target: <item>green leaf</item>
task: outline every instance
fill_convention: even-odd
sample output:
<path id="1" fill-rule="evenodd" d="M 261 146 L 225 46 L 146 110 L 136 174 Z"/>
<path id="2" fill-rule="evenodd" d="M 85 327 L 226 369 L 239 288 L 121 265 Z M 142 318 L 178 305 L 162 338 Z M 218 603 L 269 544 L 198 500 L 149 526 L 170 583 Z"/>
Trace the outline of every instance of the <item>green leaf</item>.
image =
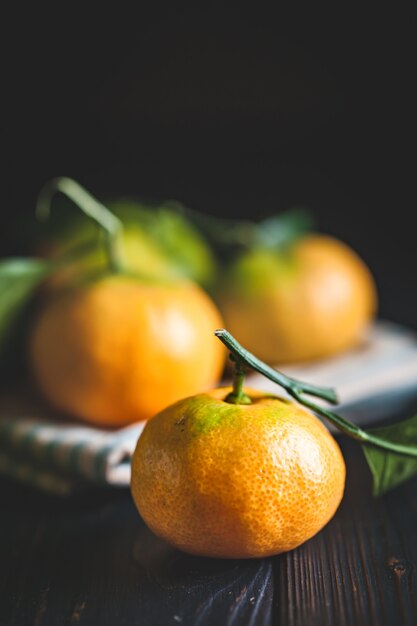
<path id="1" fill-rule="evenodd" d="M 0 261 L 0 356 L 3 352 L 12 332 L 18 323 L 24 309 L 40 282 L 50 271 L 51 264 L 45 261 L 35 259 L 13 258 Z"/>
<path id="2" fill-rule="evenodd" d="M 267 218 L 256 225 L 254 245 L 272 249 L 278 249 L 283 247 L 292 245 L 297 239 L 301 238 L 313 230 L 314 226 L 314 221 L 312 215 L 308 210 L 300 208 L 293 208 L 281 214 Z"/>
<path id="3" fill-rule="evenodd" d="M 378 496 L 383 494 L 415 475 L 417 474 L 417 457 L 384 450 L 373 445 L 362 444 L 362 446 L 365 457 L 370 467 L 373 476 L 374 490 L 374 495 Z M 415 448 L 417 444 L 417 415 L 404 421 L 385 427 L 375 429 L 371 429 L 367 432 L 381 439 L 409 446 Z"/>

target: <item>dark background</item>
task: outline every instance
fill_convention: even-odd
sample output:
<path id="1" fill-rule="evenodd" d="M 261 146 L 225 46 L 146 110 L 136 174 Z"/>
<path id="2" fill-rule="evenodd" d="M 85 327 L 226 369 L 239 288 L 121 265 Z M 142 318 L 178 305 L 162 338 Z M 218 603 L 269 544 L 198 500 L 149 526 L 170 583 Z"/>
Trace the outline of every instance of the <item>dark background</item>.
<path id="1" fill-rule="evenodd" d="M 112 6 L 93 13 L 76 12 L 68 2 L 42 15 L 39 8 L 19 9 L 4 21 L 6 34 L 3 79 L 4 157 L 0 249 L 2 254 L 27 253 L 35 199 L 43 182 L 56 175 L 73 176 L 99 197 L 132 194 L 159 199 L 174 198 L 196 209 L 214 214 L 257 218 L 298 205 L 312 208 L 322 231 L 341 237 L 361 254 L 374 273 L 380 291 L 380 315 L 417 327 L 417 291 L 415 283 L 415 100 L 411 100 L 415 79 L 416 49 L 411 17 L 399 9 L 384 13 L 382 9 L 299 9 L 296 15 L 277 15 L 253 6 L 252 10 L 210 5 L 206 8 L 154 4 L 133 14 Z"/>

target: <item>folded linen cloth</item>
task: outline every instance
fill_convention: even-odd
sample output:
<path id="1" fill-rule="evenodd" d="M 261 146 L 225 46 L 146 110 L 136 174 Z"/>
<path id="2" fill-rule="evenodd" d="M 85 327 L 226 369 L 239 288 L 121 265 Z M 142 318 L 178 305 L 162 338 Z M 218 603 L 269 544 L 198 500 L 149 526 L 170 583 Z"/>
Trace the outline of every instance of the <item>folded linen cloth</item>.
<path id="1" fill-rule="evenodd" d="M 108 430 L 55 418 L 41 411 L 30 408 L 30 400 L 18 403 L 19 408 L 7 409 L 10 405 L 10 399 L 5 403 L 0 403 L 0 473 L 33 485 L 46 491 L 65 494 L 89 484 L 123 486 L 128 485 L 130 480 L 130 461 L 138 438 L 144 427 L 143 422 L 115 430 Z"/>
<path id="2" fill-rule="evenodd" d="M 127 486 L 130 480 L 130 461 L 138 438 L 144 426 L 141 422 L 118 430 L 105 430 L 60 418 L 21 393 L 6 397 L 0 397 L 0 474 L 6 475 L 53 493 L 66 494 L 82 487 L 94 485 Z M 362 343 L 354 349 L 336 357 L 305 365 L 280 366 L 281 370 L 289 375 L 320 385 L 336 387 L 341 402 L 336 410 L 347 416 L 355 414 L 355 407 L 366 405 L 366 413 L 361 409 L 361 423 L 367 425 L 385 416 L 381 411 L 381 407 L 387 412 L 412 395 L 417 396 L 417 338 L 414 333 L 397 325 L 380 321 L 372 327 Z M 247 376 L 247 385 L 276 393 L 283 393 L 278 387 L 257 373 Z M 387 399 L 382 404 L 379 399 L 376 411 L 372 409 L 372 400 L 383 396 Z"/>

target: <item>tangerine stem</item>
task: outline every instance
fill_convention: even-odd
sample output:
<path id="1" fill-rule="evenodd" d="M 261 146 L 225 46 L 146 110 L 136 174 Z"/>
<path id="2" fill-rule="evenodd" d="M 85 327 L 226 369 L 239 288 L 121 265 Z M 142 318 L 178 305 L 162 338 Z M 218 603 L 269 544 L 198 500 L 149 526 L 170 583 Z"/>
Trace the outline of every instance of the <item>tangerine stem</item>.
<path id="1" fill-rule="evenodd" d="M 345 434 L 359 441 L 363 444 L 369 444 L 390 452 L 394 452 L 408 456 L 417 457 L 417 447 L 407 444 L 403 444 L 384 439 L 362 429 L 334 412 L 319 406 L 302 397 L 302 395 L 296 394 L 293 396 L 299 403 L 332 422 L 337 428 Z"/>
<path id="2" fill-rule="evenodd" d="M 73 179 L 66 177 L 58 177 L 46 183 L 39 194 L 36 209 L 36 214 L 39 219 L 44 220 L 49 217 L 53 195 L 59 192 L 65 195 L 85 213 L 89 217 L 96 221 L 103 230 L 106 236 L 106 247 L 110 266 L 113 271 L 120 271 L 125 266 L 123 252 L 120 245 L 120 238 L 123 232 L 123 224 L 117 217 Z"/>
<path id="3" fill-rule="evenodd" d="M 226 329 L 218 329 L 214 333 L 230 351 L 236 359 L 262 374 L 269 379 L 281 386 L 293 395 L 294 392 L 303 392 L 308 394 L 325 400 L 333 404 L 337 404 L 338 400 L 335 390 L 331 388 L 315 386 L 292 378 L 267 365 L 244 348 L 238 342 Z"/>
<path id="4" fill-rule="evenodd" d="M 234 404 L 244 404 L 246 405 L 251 404 L 251 400 L 249 396 L 245 393 L 243 389 L 245 376 L 245 369 L 244 365 L 241 360 L 237 359 L 232 355 L 230 357 L 233 363 L 233 391 L 226 396 L 225 401 Z"/>
<path id="5" fill-rule="evenodd" d="M 348 420 L 333 412 L 316 404 L 304 397 L 304 394 L 314 396 L 334 403 L 338 400 L 333 389 L 317 387 L 289 377 L 268 366 L 241 346 L 233 336 L 225 329 L 215 330 L 215 334 L 230 351 L 236 361 L 240 361 L 242 367 L 248 366 L 262 374 L 282 387 L 299 403 L 332 422 L 340 431 L 364 444 L 372 445 L 384 450 L 417 458 L 417 447 L 413 445 L 402 444 L 382 438 L 363 430 Z"/>

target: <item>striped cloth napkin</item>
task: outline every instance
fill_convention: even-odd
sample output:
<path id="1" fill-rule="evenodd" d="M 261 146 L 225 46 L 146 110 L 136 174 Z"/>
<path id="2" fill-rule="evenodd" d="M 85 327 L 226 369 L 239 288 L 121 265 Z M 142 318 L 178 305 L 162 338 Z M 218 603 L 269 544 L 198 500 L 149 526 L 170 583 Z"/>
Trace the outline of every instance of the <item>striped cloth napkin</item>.
<path id="1" fill-rule="evenodd" d="M 49 412 L 34 400 L 21 393 L 0 396 L 0 473 L 47 491 L 63 495 L 84 487 L 93 485 L 128 486 L 130 479 L 130 460 L 138 438 L 143 429 L 142 422 L 117 430 L 105 430 L 65 420 Z M 410 330 L 385 322 L 380 322 L 373 327 L 360 345 L 355 349 L 333 358 L 305 365 L 279 366 L 285 373 L 316 384 L 336 387 L 341 402 L 337 410 L 342 414 L 353 417 L 359 406 L 361 421 L 356 418 L 356 423 L 367 425 L 387 415 L 413 396 L 417 398 L 417 338 Z M 258 374 L 250 374 L 247 379 L 247 386 L 280 393 L 278 387 Z"/>

